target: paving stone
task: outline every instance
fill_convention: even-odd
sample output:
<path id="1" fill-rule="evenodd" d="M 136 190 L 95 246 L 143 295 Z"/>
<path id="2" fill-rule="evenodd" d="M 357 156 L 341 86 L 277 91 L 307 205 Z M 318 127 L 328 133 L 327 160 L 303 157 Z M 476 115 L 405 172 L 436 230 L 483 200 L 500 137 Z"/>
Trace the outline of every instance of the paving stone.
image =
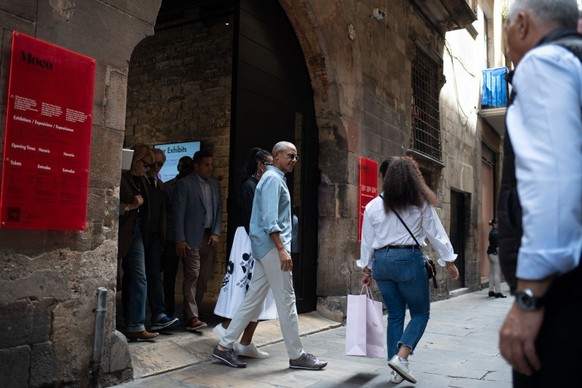
<path id="1" fill-rule="evenodd" d="M 292 370 L 288 368 L 288 358 L 284 344 L 281 339 L 277 321 L 260 322 L 255 339 L 268 344 L 261 348 L 272 354 L 269 359 L 244 359 L 249 365 L 244 369 L 231 368 L 210 358 L 210 351 L 217 340 L 210 328 L 197 336 L 180 335 L 171 341 L 191 349 L 202 349 L 199 363 L 173 371 L 123 384 L 122 387 L 165 387 L 169 386 L 196 387 L 306 387 L 314 388 L 333 387 L 369 387 L 392 386 L 388 381 L 390 370 L 384 358 L 353 357 L 344 355 L 345 327 L 327 320 L 315 313 L 300 314 L 300 328 L 303 333 L 313 333 L 301 337 L 305 350 L 329 362 L 328 366 L 320 371 Z M 397 387 L 432 388 L 436 387 L 475 388 L 511 388 L 511 370 L 507 363 L 500 357 L 498 347 L 498 330 L 512 302 L 511 298 L 494 301 L 485 298 L 487 289 L 432 303 L 430 320 L 426 331 L 410 360 L 412 372 L 419 382 L 415 385 L 404 382 Z"/>

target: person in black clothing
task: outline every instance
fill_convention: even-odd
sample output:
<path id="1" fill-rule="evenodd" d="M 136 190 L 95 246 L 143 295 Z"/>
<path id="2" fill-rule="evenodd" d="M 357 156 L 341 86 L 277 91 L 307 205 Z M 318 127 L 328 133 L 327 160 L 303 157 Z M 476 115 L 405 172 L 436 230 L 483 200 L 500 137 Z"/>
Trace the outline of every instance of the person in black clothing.
<path id="1" fill-rule="evenodd" d="M 148 216 L 146 225 L 147 231 L 147 237 L 144 241 L 145 259 L 145 265 L 147 280 L 147 299 L 149 304 L 151 315 L 151 329 L 157 331 L 168 328 L 176 323 L 178 319 L 167 315 L 165 307 L 161 276 L 162 268 L 162 243 L 165 239 L 166 225 L 166 212 L 167 194 L 163 182 L 158 179 L 159 172 L 165 162 L 166 158 L 162 150 L 157 149 L 153 149 L 155 159 L 147 173 L 148 184 L 147 187 L 149 202 L 148 211 Z"/>
<path id="2" fill-rule="evenodd" d="M 249 227 L 255 190 L 262 175 L 266 170 L 266 166 L 272 164 L 273 160 L 272 156 L 268 151 L 253 147 L 249 155 L 237 203 L 237 228 L 221 289 L 214 312 L 218 315 L 226 318 L 222 323 L 217 325 L 214 330 L 219 337 L 223 337 L 238 306 L 244 298 L 252 278 L 252 272 L 254 265 L 254 260 L 250 251 Z M 240 341 L 234 348 L 237 355 L 256 358 L 268 358 L 269 354 L 257 348 L 252 342 L 252 338 L 257 327 L 258 320 L 249 322 L 245 329 Z M 276 319 L 276 312 L 273 296 L 269 294 L 258 319 Z"/>
<path id="3" fill-rule="evenodd" d="M 499 244 L 500 262 L 504 276 L 516 298 L 500 329 L 499 346 L 501 355 L 513 367 L 513 387 L 582 387 L 582 284 L 582 115 L 582 36 L 576 32 L 578 21 L 578 6 L 575 0 L 514 0 L 510 6 L 506 20 L 507 45 L 515 70 L 507 76 L 512 88 L 506 115 L 502 176 L 498 200 Z"/>
<path id="4" fill-rule="evenodd" d="M 178 173 L 175 178 L 165 182 L 165 187 L 167 195 L 166 211 L 167 223 L 166 236 L 164 245 L 163 262 L 163 282 L 164 300 L 166 308 L 166 313 L 170 316 L 174 316 L 175 312 L 175 284 L 180 260 L 176 253 L 176 245 L 174 241 L 174 229 L 171 217 L 172 211 L 172 206 L 171 197 L 176 184 L 179 180 L 193 173 L 194 169 L 194 164 L 192 158 L 188 156 L 180 157 L 177 167 Z"/>
<path id="5" fill-rule="evenodd" d="M 133 156 L 131 169 L 122 173 L 120 185 L 120 198 L 118 244 L 118 258 L 122 263 L 123 274 L 122 281 L 122 305 L 125 324 L 125 334 L 128 340 L 132 341 L 141 340 L 150 340 L 156 337 L 159 333 L 146 331 L 145 325 L 147 282 L 145 265 L 144 246 L 147 242 L 148 233 L 146 228 L 149 215 L 148 207 L 149 207 L 146 173 L 154 162 L 154 155 L 152 150 L 148 145 L 141 144 L 133 147 Z"/>
<path id="6" fill-rule="evenodd" d="M 490 266 L 489 273 L 489 290 L 488 297 L 505 298 L 507 297 L 501 293 L 500 284 L 500 265 L 498 253 L 499 239 L 498 232 L 496 226 L 497 222 L 494 218 L 489 221 L 491 228 L 489 235 L 489 245 L 487 251 Z"/>

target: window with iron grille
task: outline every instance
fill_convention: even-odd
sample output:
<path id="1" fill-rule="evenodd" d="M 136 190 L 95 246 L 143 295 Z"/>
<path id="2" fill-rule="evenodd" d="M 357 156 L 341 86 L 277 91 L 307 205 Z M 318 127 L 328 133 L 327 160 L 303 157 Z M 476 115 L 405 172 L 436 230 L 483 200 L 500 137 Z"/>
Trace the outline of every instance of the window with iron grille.
<path id="1" fill-rule="evenodd" d="M 434 159 L 441 161 L 441 142 L 439 108 L 439 65 L 425 53 L 421 49 L 417 48 L 415 57 L 412 63 L 412 114 L 413 136 L 413 149 Z"/>

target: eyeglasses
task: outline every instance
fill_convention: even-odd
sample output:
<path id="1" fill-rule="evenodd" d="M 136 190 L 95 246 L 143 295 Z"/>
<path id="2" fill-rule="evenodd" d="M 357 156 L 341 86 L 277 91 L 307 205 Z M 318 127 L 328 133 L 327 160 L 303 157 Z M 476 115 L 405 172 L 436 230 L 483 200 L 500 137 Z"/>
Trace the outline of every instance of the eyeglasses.
<path id="1" fill-rule="evenodd" d="M 292 160 L 297 160 L 295 161 L 299 160 L 299 155 L 298 155 L 294 153 L 288 153 L 287 156 Z"/>

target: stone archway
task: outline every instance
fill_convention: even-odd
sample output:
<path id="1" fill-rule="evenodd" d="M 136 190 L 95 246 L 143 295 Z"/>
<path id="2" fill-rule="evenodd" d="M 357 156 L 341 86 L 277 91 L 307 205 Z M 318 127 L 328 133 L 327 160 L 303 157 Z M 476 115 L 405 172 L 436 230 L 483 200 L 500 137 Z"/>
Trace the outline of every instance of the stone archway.
<path id="1" fill-rule="evenodd" d="M 358 50 L 354 49 L 354 31 L 350 21 L 344 18 L 352 13 L 342 9 L 342 2 L 335 2 L 331 7 L 323 2 L 279 0 L 291 23 L 304 53 L 313 88 L 316 119 L 319 132 L 319 165 L 321 173 L 319 188 L 319 249 L 317 283 L 318 311 L 334 319 L 343 318 L 334 302 L 328 302 L 325 297 L 345 295 L 350 286 L 353 264 L 346 259 L 357 243 L 357 230 L 353 226 L 357 221 L 357 167 L 360 142 L 360 130 L 359 125 L 362 121 L 362 111 L 356 108 L 363 106 L 361 60 Z"/>

